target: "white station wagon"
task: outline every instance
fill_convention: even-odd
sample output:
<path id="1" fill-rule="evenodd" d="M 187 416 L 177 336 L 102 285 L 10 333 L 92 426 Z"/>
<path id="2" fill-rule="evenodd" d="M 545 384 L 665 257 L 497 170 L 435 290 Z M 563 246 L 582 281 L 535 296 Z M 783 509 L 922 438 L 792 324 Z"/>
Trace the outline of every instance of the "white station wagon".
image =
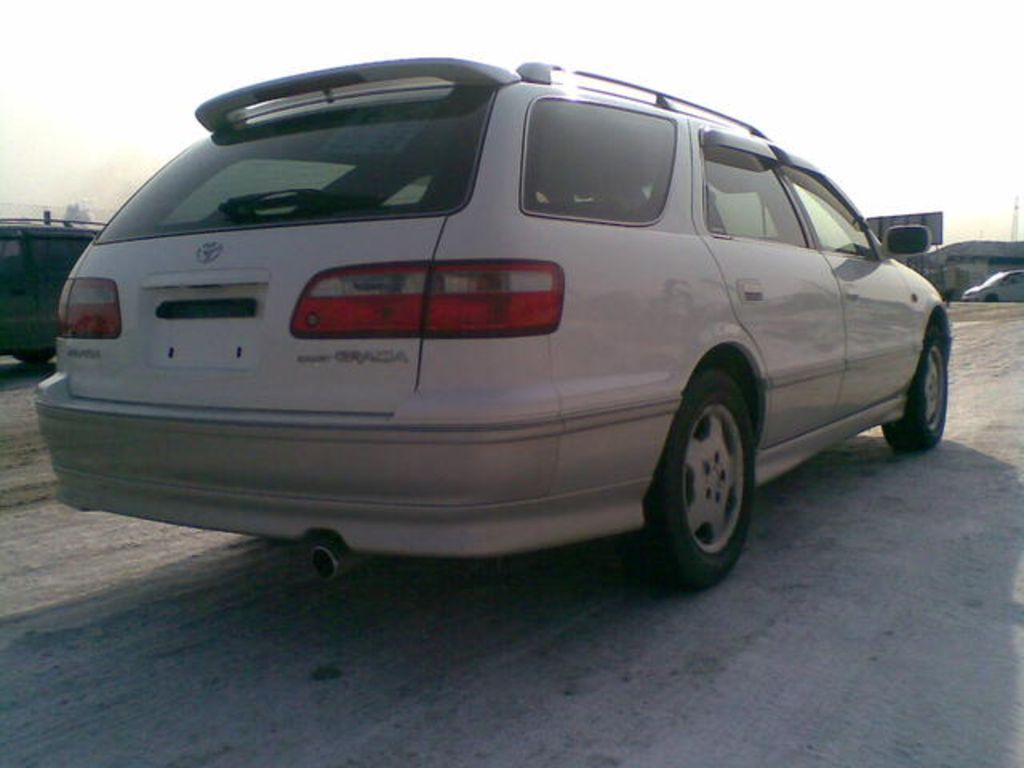
<path id="1" fill-rule="evenodd" d="M 376 63 L 311 73 L 244 88 L 203 103 L 196 116 L 211 134 L 166 166 L 126 204 L 79 261 L 62 294 L 58 372 L 39 386 L 36 405 L 65 504 L 179 524 L 318 543 L 313 563 L 328 576 L 343 546 L 367 553 L 488 557 L 628 532 L 623 549 L 633 564 L 669 584 L 699 589 L 729 572 L 744 545 L 755 487 L 844 438 L 880 424 L 896 450 L 929 449 L 944 431 L 950 327 L 938 294 L 926 281 L 889 256 L 927 249 L 926 229 L 890 229 L 882 246 L 838 188 L 813 166 L 776 146 L 751 125 L 668 95 L 603 77 L 531 63 L 514 72 L 475 63 L 436 59 Z"/>
<path id="2" fill-rule="evenodd" d="M 961 300 L 967 302 L 1024 301 L 1024 270 L 1013 270 L 1004 272 L 998 272 L 990 276 L 979 285 L 968 288 L 963 294 Z"/>

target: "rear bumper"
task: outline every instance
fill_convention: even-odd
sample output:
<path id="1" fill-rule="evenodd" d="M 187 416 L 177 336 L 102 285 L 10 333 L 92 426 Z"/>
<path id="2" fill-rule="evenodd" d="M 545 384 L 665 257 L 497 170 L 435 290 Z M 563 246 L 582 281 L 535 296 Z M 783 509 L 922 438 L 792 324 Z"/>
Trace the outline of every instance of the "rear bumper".
<path id="1" fill-rule="evenodd" d="M 559 445 L 566 426 L 558 417 L 526 425 L 462 428 L 439 426 L 397 427 L 382 420 L 344 424 L 325 417 L 266 414 L 262 420 L 241 412 L 131 406 L 73 398 L 59 374 L 41 385 L 36 403 L 41 429 L 51 451 L 60 500 L 76 508 L 101 510 L 177 524 L 295 540 L 315 530 L 334 530 L 356 551 L 417 555 L 480 556 L 530 550 L 625 531 L 642 525 L 641 501 L 648 479 L 596 476 L 590 484 L 558 490 Z"/>
<path id="2" fill-rule="evenodd" d="M 562 496 L 502 503 L 449 506 L 403 505 L 382 505 L 315 498 L 213 491 L 176 485 L 130 482 L 58 468 L 59 500 L 78 509 L 99 509 L 161 522 L 283 539 L 298 539 L 314 531 L 336 531 L 350 548 L 359 552 L 422 556 L 479 557 L 524 552 L 627 531 L 642 525 L 640 502 L 646 484 L 634 483 Z"/>

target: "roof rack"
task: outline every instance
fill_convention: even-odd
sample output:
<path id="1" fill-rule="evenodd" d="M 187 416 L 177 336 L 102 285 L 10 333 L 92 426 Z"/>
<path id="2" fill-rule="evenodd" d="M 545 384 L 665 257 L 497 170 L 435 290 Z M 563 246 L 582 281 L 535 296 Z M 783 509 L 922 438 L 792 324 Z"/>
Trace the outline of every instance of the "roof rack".
<path id="1" fill-rule="evenodd" d="M 760 130 L 751 124 L 705 106 L 656 90 L 629 82 L 593 73 L 580 71 L 571 71 L 559 66 L 536 62 L 528 62 L 519 67 L 516 71 L 524 81 L 538 84 L 549 85 L 553 84 L 553 72 L 562 72 L 576 79 L 593 81 L 629 91 L 637 92 L 653 98 L 653 102 L 649 99 L 583 83 L 578 86 L 589 91 L 618 97 L 653 105 L 658 108 L 681 113 L 698 112 L 745 129 L 755 136 L 767 140 L 767 136 Z"/>
<path id="2" fill-rule="evenodd" d="M 23 225 L 36 226 L 40 225 L 55 228 L 61 227 L 66 228 L 84 227 L 85 228 L 102 228 L 106 224 L 103 222 L 50 218 L 46 217 L 42 218 L 22 218 L 0 217 L 0 224 L 5 225 Z"/>

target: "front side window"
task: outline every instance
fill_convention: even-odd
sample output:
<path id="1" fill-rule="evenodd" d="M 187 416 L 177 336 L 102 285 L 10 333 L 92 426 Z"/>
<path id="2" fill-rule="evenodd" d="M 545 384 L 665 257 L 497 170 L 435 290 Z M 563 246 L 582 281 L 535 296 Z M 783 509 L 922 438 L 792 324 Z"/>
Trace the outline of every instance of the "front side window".
<path id="1" fill-rule="evenodd" d="M 461 207 L 468 199 L 494 89 L 479 87 L 443 87 L 345 98 L 317 112 L 273 120 L 216 133 L 185 152 L 159 173 L 120 211 L 101 236 L 103 242 L 216 230 L 330 220 L 368 219 L 447 214 Z"/>
<path id="2" fill-rule="evenodd" d="M 711 232 L 730 236 L 774 241 L 806 247 L 806 242 L 794 209 L 780 181 L 770 164 L 756 155 L 725 147 L 712 146 L 705 149 L 705 200 L 707 224 Z"/>
<path id="3" fill-rule="evenodd" d="M 540 215 L 623 224 L 647 224 L 659 219 L 666 202 L 675 154 L 675 124 L 671 120 L 611 107 L 553 99 L 542 99 L 531 108 L 527 133 L 521 203 L 524 212 Z"/>
<path id="4" fill-rule="evenodd" d="M 834 193 L 818 179 L 804 172 L 791 168 L 786 168 L 784 173 L 793 186 L 797 195 L 807 214 L 822 249 L 862 257 L 874 257 L 875 253 L 867 234 L 855 213 Z"/>

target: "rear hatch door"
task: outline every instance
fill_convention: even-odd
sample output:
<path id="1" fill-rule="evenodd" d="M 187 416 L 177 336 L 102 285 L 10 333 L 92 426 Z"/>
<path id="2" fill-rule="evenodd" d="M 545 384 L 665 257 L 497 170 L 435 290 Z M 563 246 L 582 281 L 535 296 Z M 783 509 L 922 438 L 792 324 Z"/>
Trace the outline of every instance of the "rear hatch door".
<path id="1" fill-rule="evenodd" d="M 324 103 L 287 106 L 238 125 L 223 126 L 168 165 L 125 206 L 90 250 L 74 276 L 108 278 L 117 284 L 123 328 L 118 339 L 67 339 L 63 357 L 74 395 L 127 402 L 211 407 L 368 414 L 390 414 L 415 389 L 420 350 L 419 334 L 328 334 L 292 333 L 292 320 L 300 297 L 314 276 L 342 268 L 430 262 L 446 217 L 468 203 L 494 87 L 417 84 L 416 89 L 324 94 Z M 356 289 L 387 293 L 386 281 L 377 277 Z"/>
<path id="2" fill-rule="evenodd" d="M 217 238 L 190 236 L 97 246 L 90 253 L 88 274 L 116 279 L 123 323 L 120 338 L 110 340 L 68 339 L 63 357 L 74 395 L 126 402 L 232 408 L 388 414 L 415 389 L 420 346 L 419 338 L 295 338 L 290 327 L 294 308 L 309 279 L 322 271 L 347 265 L 430 260 L 441 228 L 441 218 L 386 222 L 369 222 L 217 234 Z M 216 252 L 216 260 L 199 264 Z"/>

